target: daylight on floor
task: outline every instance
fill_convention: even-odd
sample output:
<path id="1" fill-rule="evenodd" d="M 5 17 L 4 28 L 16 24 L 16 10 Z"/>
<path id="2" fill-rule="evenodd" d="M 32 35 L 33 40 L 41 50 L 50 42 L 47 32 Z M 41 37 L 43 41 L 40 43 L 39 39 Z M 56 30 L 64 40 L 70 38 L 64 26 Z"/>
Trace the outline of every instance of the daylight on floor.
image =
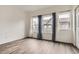
<path id="1" fill-rule="evenodd" d="M 78 29 L 79 25 L 79 6 L 75 5 L 0 5 L 0 54 L 78 54 L 79 52 L 79 27 Z"/>

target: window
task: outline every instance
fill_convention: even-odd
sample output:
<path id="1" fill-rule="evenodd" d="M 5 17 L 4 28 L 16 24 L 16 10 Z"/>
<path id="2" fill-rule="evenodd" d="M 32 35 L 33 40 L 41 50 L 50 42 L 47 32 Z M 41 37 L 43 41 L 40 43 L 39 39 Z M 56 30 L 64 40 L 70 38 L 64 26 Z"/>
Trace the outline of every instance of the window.
<path id="1" fill-rule="evenodd" d="M 70 28 L 71 16 L 71 12 L 62 12 L 64 13 L 59 13 L 58 16 L 58 29 L 61 30 L 69 30 Z"/>
<path id="2" fill-rule="evenodd" d="M 32 20 L 32 32 L 37 33 L 38 31 L 38 17 L 33 17 Z"/>
<path id="3" fill-rule="evenodd" d="M 42 17 L 42 33 L 52 33 L 52 15 L 45 15 L 43 16 Z"/>

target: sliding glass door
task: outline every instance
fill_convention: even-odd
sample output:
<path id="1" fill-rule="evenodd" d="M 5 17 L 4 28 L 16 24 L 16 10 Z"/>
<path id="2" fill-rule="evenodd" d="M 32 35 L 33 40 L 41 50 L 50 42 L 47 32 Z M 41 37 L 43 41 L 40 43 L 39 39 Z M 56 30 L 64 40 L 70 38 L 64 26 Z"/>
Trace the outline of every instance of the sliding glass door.
<path id="1" fill-rule="evenodd" d="M 57 29 L 56 33 L 57 34 L 56 37 L 57 35 L 56 40 L 57 41 L 69 43 L 73 42 L 71 41 L 72 37 L 72 25 L 71 21 L 72 23 L 71 18 L 71 11 L 64 11 L 62 12 L 57 13 Z"/>
<path id="2" fill-rule="evenodd" d="M 42 39 L 48 40 L 52 40 L 52 15 L 51 14 L 49 15 L 43 15 L 42 18 Z"/>
<path id="3" fill-rule="evenodd" d="M 52 19 L 55 19 L 56 20 L 54 14 L 55 16 L 54 12 L 53 14 L 43 15 L 39 15 L 32 18 L 32 20 L 31 25 L 32 23 L 31 28 L 30 34 L 32 34 L 30 36 L 34 38 L 42 39 L 47 40 L 51 40 L 52 42 L 52 40 L 55 36 L 55 26 L 52 25 L 55 25 L 55 21 Z M 54 17 L 52 17 L 53 15 Z"/>
<path id="4" fill-rule="evenodd" d="M 30 37 L 37 38 L 38 34 L 38 17 L 33 17 L 31 20 L 31 28 L 30 33 Z"/>

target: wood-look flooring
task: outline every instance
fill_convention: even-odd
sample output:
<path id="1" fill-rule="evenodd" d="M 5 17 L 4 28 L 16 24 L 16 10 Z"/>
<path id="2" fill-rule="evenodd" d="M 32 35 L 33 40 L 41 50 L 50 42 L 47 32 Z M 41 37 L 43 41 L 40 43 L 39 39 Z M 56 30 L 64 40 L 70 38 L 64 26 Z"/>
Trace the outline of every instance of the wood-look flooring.
<path id="1" fill-rule="evenodd" d="M 40 40 L 32 39 L 21 39 L 23 40 L 19 40 L 7 43 L 0 45 L 0 54 L 78 54 L 79 52 L 79 50 L 72 46 L 72 45 L 57 43 L 55 43 L 47 41 Z"/>

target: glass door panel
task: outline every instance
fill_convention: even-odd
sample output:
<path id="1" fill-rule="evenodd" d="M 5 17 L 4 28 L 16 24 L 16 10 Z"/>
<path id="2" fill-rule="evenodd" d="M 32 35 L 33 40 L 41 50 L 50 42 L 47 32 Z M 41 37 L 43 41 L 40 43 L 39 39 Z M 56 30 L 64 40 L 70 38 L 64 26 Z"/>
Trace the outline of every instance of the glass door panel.
<path id="1" fill-rule="evenodd" d="M 42 38 L 46 40 L 52 40 L 52 15 L 46 15 L 42 16 Z"/>
<path id="2" fill-rule="evenodd" d="M 37 38 L 38 28 L 38 17 L 34 17 L 32 18 L 31 27 L 30 36 L 36 38 Z"/>

